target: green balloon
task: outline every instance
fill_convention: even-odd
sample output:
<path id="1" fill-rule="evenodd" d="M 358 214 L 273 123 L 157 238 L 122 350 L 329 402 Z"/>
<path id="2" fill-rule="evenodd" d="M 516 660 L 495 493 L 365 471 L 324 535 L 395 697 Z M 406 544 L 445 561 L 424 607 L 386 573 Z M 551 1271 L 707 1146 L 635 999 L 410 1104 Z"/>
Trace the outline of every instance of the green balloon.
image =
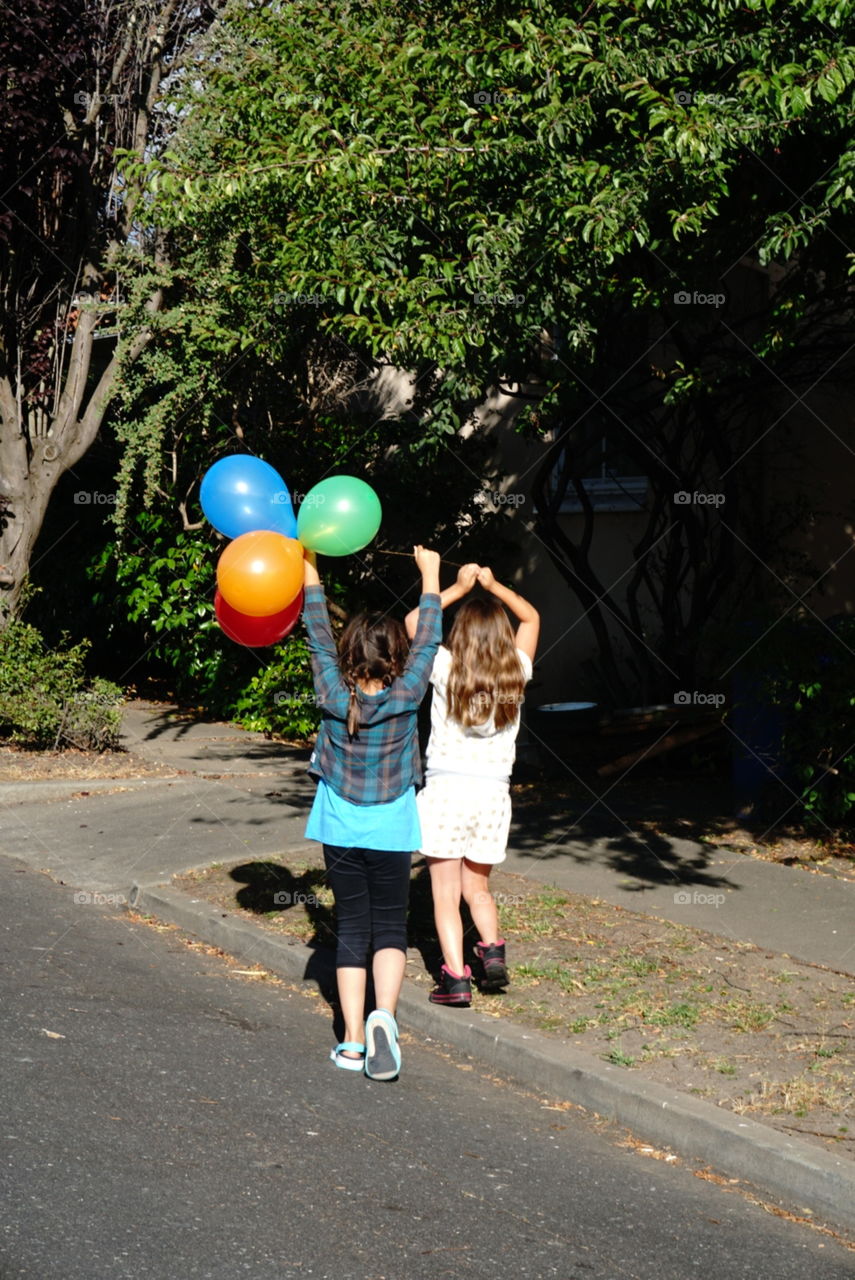
<path id="1" fill-rule="evenodd" d="M 375 492 L 367 483 L 353 476 L 340 475 L 330 477 L 318 483 L 305 496 L 299 510 L 297 522 L 297 537 L 306 549 L 328 556 L 345 556 L 360 550 L 373 540 L 380 526 L 382 515 L 380 502 Z"/>

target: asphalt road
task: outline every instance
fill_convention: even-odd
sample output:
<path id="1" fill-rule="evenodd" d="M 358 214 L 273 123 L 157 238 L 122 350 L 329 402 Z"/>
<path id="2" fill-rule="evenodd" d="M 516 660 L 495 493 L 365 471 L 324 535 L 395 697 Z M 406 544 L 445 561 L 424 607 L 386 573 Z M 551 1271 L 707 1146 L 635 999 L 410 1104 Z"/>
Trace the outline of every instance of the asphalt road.
<path id="1" fill-rule="evenodd" d="M 0 857 L 0 1104 L 3 1113 L 0 1182 L 0 1280 L 231 1280 L 276 1277 L 321 1280 L 545 1279 L 576 1280 L 707 1280 L 834 1280 L 855 1275 L 855 1257 L 832 1239 L 781 1218 L 678 1167 L 641 1157 L 578 1112 L 559 1110 L 416 1043 L 405 1044 L 403 1078 L 386 1086 L 337 1070 L 326 1058 L 333 1040 L 329 1010 L 320 997 L 232 973 L 222 958 L 106 907 L 75 899 L 75 892 L 17 862 Z"/>

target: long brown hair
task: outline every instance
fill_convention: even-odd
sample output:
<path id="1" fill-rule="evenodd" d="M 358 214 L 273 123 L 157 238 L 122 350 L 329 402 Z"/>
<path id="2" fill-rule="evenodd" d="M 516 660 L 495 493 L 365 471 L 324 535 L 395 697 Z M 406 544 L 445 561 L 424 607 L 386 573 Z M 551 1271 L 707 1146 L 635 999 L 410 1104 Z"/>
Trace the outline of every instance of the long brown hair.
<path id="1" fill-rule="evenodd" d="M 508 617 L 500 603 L 491 597 L 484 599 L 475 597 L 468 600 L 460 607 L 448 638 L 448 645 L 452 658 L 447 697 L 449 717 L 466 728 L 486 724 L 492 714 L 497 731 L 515 722 L 525 688 L 525 678 L 516 650 L 514 633 Z"/>
<path id="2" fill-rule="evenodd" d="M 357 737 L 360 718 L 360 691 L 358 683 L 381 679 L 384 687 L 388 687 L 394 679 L 402 674 L 409 654 L 409 644 L 404 626 L 400 620 L 378 613 L 362 613 L 351 619 L 344 628 L 338 643 L 340 671 L 350 693 L 347 717 L 347 729 L 350 737 Z"/>

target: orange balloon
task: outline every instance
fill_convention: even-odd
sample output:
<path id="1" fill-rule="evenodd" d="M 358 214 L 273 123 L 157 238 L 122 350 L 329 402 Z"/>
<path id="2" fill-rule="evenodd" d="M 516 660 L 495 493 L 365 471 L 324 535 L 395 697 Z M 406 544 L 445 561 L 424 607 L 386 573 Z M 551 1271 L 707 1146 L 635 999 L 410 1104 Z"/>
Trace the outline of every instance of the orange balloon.
<path id="1" fill-rule="evenodd" d="M 295 599 L 304 584 L 303 545 L 297 540 L 271 531 L 257 530 L 245 533 L 235 539 L 223 551 L 217 567 L 217 583 L 223 599 L 236 610 L 248 616 L 262 617 L 282 611 Z"/>

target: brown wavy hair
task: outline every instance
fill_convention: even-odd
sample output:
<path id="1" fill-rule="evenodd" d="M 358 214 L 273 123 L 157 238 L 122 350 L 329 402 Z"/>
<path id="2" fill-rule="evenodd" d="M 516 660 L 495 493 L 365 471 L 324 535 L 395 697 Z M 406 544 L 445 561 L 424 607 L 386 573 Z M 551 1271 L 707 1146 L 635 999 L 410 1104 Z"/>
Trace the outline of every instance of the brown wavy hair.
<path id="1" fill-rule="evenodd" d="M 378 613 L 362 613 L 351 619 L 344 628 L 338 641 L 339 664 L 342 676 L 350 692 L 347 720 L 347 730 L 350 737 L 358 737 L 360 717 L 360 681 L 381 680 L 384 687 L 389 687 L 394 679 L 403 673 L 409 653 L 409 643 L 403 623 L 398 619 Z"/>
<path id="2" fill-rule="evenodd" d="M 466 728 L 487 724 L 492 714 L 497 732 L 513 723 L 518 714 L 525 686 L 525 678 L 516 650 L 514 630 L 503 607 L 494 597 L 468 599 L 460 608 L 449 635 L 448 644 L 452 658 L 447 697 L 449 717 Z"/>

